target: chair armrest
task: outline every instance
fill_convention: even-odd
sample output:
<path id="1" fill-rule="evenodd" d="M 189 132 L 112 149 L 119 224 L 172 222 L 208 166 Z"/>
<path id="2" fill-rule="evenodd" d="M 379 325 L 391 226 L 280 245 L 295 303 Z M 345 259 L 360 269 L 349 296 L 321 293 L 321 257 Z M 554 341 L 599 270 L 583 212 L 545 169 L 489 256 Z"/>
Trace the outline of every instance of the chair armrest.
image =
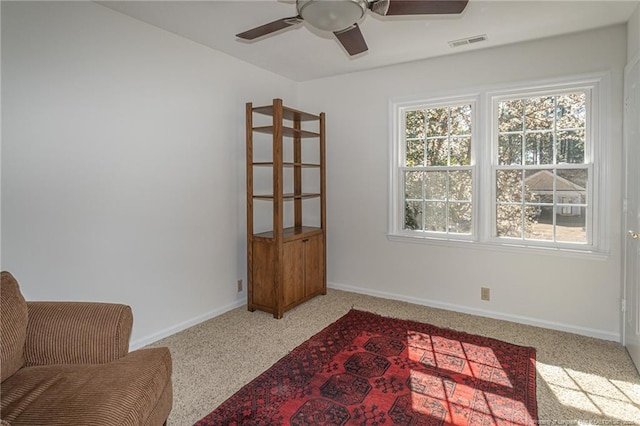
<path id="1" fill-rule="evenodd" d="M 25 360 L 27 366 L 60 364 L 97 364 L 110 362 L 125 356 L 128 352 L 133 319 L 131 308 L 127 305 L 107 303 L 73 302 L 27 302 L 28 320 L 25 348 Z"/>

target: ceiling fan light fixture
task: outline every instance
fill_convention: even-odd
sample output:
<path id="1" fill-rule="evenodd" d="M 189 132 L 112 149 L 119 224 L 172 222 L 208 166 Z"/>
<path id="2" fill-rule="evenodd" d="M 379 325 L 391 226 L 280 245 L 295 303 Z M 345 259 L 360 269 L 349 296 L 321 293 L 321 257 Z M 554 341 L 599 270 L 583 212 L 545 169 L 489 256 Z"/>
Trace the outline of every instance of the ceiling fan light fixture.
<path id="1" fill-rule="evenodd" d="M 297 0 L 296 5 L 299 15 L 312 26 L 320 30 L 333 32 L 343 30 L 351 26 L 362 18 L 368 9 L 368 2 L 365 0 Z"/>
<path id="2" fill-rule="evenodd" d="M 358 55 L 369 50 L 358 23 L 369 10 L 383 16 L 459 14 L 465 9 L 469 0 L 296 0 L 297 15 L 286 18 L 282 18 L 237 34 L 238 38 L 245 40 L 254 40 L 285 29 L 305 21 L 311 26 L 322 31 L 332 32 L 334 36 L 350 56 Z M 482 41 L 477 37 L 467 40 L 468 43 Z"/>

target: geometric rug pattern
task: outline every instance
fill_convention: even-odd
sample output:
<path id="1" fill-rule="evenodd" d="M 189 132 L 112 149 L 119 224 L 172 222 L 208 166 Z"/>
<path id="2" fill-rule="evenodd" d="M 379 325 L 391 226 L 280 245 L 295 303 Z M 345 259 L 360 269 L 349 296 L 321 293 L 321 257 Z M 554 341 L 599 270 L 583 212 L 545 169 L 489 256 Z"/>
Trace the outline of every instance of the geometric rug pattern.
<path id="1" fill-rule="evenodd" d="M 385 317 L 354 309 L 296 348 L 198 422 L 198 426 L 221 425 L 373 425 L 533 425 L 537 424 L 535 349 L 511 344 L 497 340 L 417 322 Z"/>

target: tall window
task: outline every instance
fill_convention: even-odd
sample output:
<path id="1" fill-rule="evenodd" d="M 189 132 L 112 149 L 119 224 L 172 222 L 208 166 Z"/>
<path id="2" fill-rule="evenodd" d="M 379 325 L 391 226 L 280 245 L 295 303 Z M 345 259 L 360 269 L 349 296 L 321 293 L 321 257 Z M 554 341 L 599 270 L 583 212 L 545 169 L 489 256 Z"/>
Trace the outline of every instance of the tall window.
<path id="1" fill-rule="evenodd" d="M 601 254 L 608 251 L 607 200 L 608 127 L 607 110 L 609 80 L 606 74 L 553 83 L 536 84 L 477 91 L 477 95 L 421 100 L 405 100 L 392 103 L 393 148 L 391 154 L 390 237 L 437 244 L 459 241 L 487 246 L 520 247 L 541 247 Z"/>
<path id="2" fill-rule="evenodd" d="M 469 235 L 472 233 L 473 211 L 472 197 L 473 193 L 472 138 L 473 103 L 467 102 L 450 105 L 424 105 L 408 108 L 402 110 L 404 134 L 402 146 L 403 160 L 402 172 L 404 195 L 402 229 L 430 233 Z"/>
<path id="3" fill-rule="evenodd" d="M 497 237 L 525 240 L 584 244 L 589 242 L 589 218 L 591 201 L 589 197 L 591 166 L 588 151 L 588 92 L 584 90 L 561 93 L 552 93 L 539 96 L 520 96 L 509 98 L 494 98 L 494 124 L 497 130 L 497 148 L 494 159 L 495 199 L 495 232 Z"/>

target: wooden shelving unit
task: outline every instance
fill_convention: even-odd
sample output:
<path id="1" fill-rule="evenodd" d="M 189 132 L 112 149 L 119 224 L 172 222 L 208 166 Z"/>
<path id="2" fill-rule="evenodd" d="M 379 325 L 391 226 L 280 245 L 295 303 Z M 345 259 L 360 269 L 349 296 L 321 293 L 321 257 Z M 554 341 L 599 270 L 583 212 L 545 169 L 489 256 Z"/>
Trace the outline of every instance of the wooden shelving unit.
<path id="1" fill-rule="evenodd" d="M 271 105 L 253 107 L 252 103 L 246 103 L 246 159 L 247 181 L 247 260 L 248 306 L 249 311 L 261 310 L 272 313 L 275 318 L 281 318 L 284 312 L 315 296 L 326 293 L 326 244 L 325 221 L 326 211 L 325 188 L 326 184 L 325 157 L 325 113 L 317 115 L 285 107 L 281 99 L 274 99 Z M 272 230 L 254 234 L 254 201 L 271 203 L 273 218 Z M 254 161 L 254 133 L 270 134 L 272 161 Z M 271 192 L 267 194 L 254 194 L 254 168 L 270 168 L 272 172 Z M 320 226 L 311 226 L 303 223 L 303 200 L 320 199 Z M 317 169 L 320 192 L 305 191 L 302 169 Z M 303 162 L 303 139 L 307 143 L 317 143 L 319 162 Z M 284 169 L 293 169 L 293 192 L 284 192 Z M 284 213 L 285 203 L 293 203 L 293 223 L 285 225 Z M 254 114 L 271 117 L 271 125 L 254 126 Z M 284 161 L 284 140 L 292 142 L 292 161 Z M 303 121 L 310 125 L 317 124 L 317 131 L 302 128 Z"/>

